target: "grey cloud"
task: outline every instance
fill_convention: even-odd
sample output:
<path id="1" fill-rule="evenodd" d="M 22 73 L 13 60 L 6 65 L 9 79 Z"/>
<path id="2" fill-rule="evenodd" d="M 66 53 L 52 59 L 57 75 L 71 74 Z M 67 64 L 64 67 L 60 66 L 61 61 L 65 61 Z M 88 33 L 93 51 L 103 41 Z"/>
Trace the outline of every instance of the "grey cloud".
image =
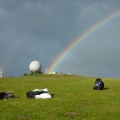
<path id="1" fill-rule="evenodd" d="M 29 71 L 28 67 L 30 62 L 35 59 L 40 60 L 43 66 L 42 70 L 49 66 L 60 54 L 66 47 L 85 31 L 92 26 L 97 22 L 119 9 L 120 1 L 118 0 L 72 0 L 19 0 L 10 0 L 12 1 L 5 0 L 1 0 L 0 3 L 0 46 L 1 52 L 0 50 L 1 59 L 0 64 L 5 70 L 4 76 L 18 76 L 24 73 Z M 118 17 L 115 19 L 105 27 L 98 30 L 75 47 L 65 58 L 59 65 L 56 69 L 56 71 L 69 72 L 85 75 L 96 76 L 104 76 L 119 77 L 118 73 L 119 67 L 119 59 L 120 61 L 119 52 L 119 17 Z"/>

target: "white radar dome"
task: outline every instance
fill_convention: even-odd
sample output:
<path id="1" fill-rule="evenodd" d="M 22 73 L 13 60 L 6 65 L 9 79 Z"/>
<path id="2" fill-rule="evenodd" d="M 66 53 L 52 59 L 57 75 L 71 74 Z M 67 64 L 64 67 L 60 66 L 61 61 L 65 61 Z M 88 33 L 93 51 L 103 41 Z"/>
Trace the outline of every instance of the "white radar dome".
<path id="1" fill-rule="evenodd" d="M 29 66 L 30 71 L 33 72 L 40 72 L 41 68 L 41 64 L 37 61 L 32 61 Z"/>

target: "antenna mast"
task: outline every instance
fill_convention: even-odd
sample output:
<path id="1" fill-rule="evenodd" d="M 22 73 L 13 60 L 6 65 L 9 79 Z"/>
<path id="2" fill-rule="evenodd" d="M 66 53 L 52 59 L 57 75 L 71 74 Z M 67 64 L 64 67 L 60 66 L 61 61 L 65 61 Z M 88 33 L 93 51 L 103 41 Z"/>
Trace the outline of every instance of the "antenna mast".
<path id="1" fill-rule="evenodd" d="M 0 73 L 0 78 L 4 77 L 3 76 L 3 72 L 4 73 L 2 69 L 2 68 L 1 66 Z"/>

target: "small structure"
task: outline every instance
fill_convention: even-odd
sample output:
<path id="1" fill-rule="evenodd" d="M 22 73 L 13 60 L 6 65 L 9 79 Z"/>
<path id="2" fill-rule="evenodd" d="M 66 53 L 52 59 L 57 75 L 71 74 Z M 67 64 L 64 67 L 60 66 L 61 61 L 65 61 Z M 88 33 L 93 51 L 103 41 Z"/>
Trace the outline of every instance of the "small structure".
<path id="1" fill-rule="evenodd" d="M 45 72 L 43 73 L 48 74 L 48 68 L 45 68 Z"/>
<path id="2" fill-rule="evenodd" d="M 0 78 L 4 77 L 3 76 L 4 71 L 3 71 L 1 66 L 0 73 Z"/>
<path id="3" fill-rule="evenodd" d="M 71 75 L 71 73 L 67 73 L 67 75 Z"/>
<path id="4" fill-rule="evenodd" d="M 49 72 L 49 74 L 57 74 L 57 72 Z"/>

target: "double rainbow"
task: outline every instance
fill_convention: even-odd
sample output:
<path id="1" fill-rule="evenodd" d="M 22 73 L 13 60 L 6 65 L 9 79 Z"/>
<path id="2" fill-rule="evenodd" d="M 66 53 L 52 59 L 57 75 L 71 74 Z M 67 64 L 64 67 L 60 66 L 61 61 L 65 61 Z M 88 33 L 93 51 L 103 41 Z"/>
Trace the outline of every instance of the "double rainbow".
<path id="1" fill-rule="evenodd" d="M 120 16 L 120 10 L 119 10 L 117 11 L 116 11 L 103 19 L 98 22 L 84 32 L 83 33 L 83 34 L 78 37 L 74 40 L 73 41 L 72 43 L 68 45 L 64 51 L 57 57 L 57 60 L 56 58 L 54 62 L 53 60 L 53 62 L 48 68 L 48 73 L 54 71 L 54 69 L 58 67 L 58 65 L 62 62 L 63 58 L 75 48 L 80 42 L 86 38 L 87 38 L 92 34 L 103 26 L 110 22 L 119 16 Z"/>

